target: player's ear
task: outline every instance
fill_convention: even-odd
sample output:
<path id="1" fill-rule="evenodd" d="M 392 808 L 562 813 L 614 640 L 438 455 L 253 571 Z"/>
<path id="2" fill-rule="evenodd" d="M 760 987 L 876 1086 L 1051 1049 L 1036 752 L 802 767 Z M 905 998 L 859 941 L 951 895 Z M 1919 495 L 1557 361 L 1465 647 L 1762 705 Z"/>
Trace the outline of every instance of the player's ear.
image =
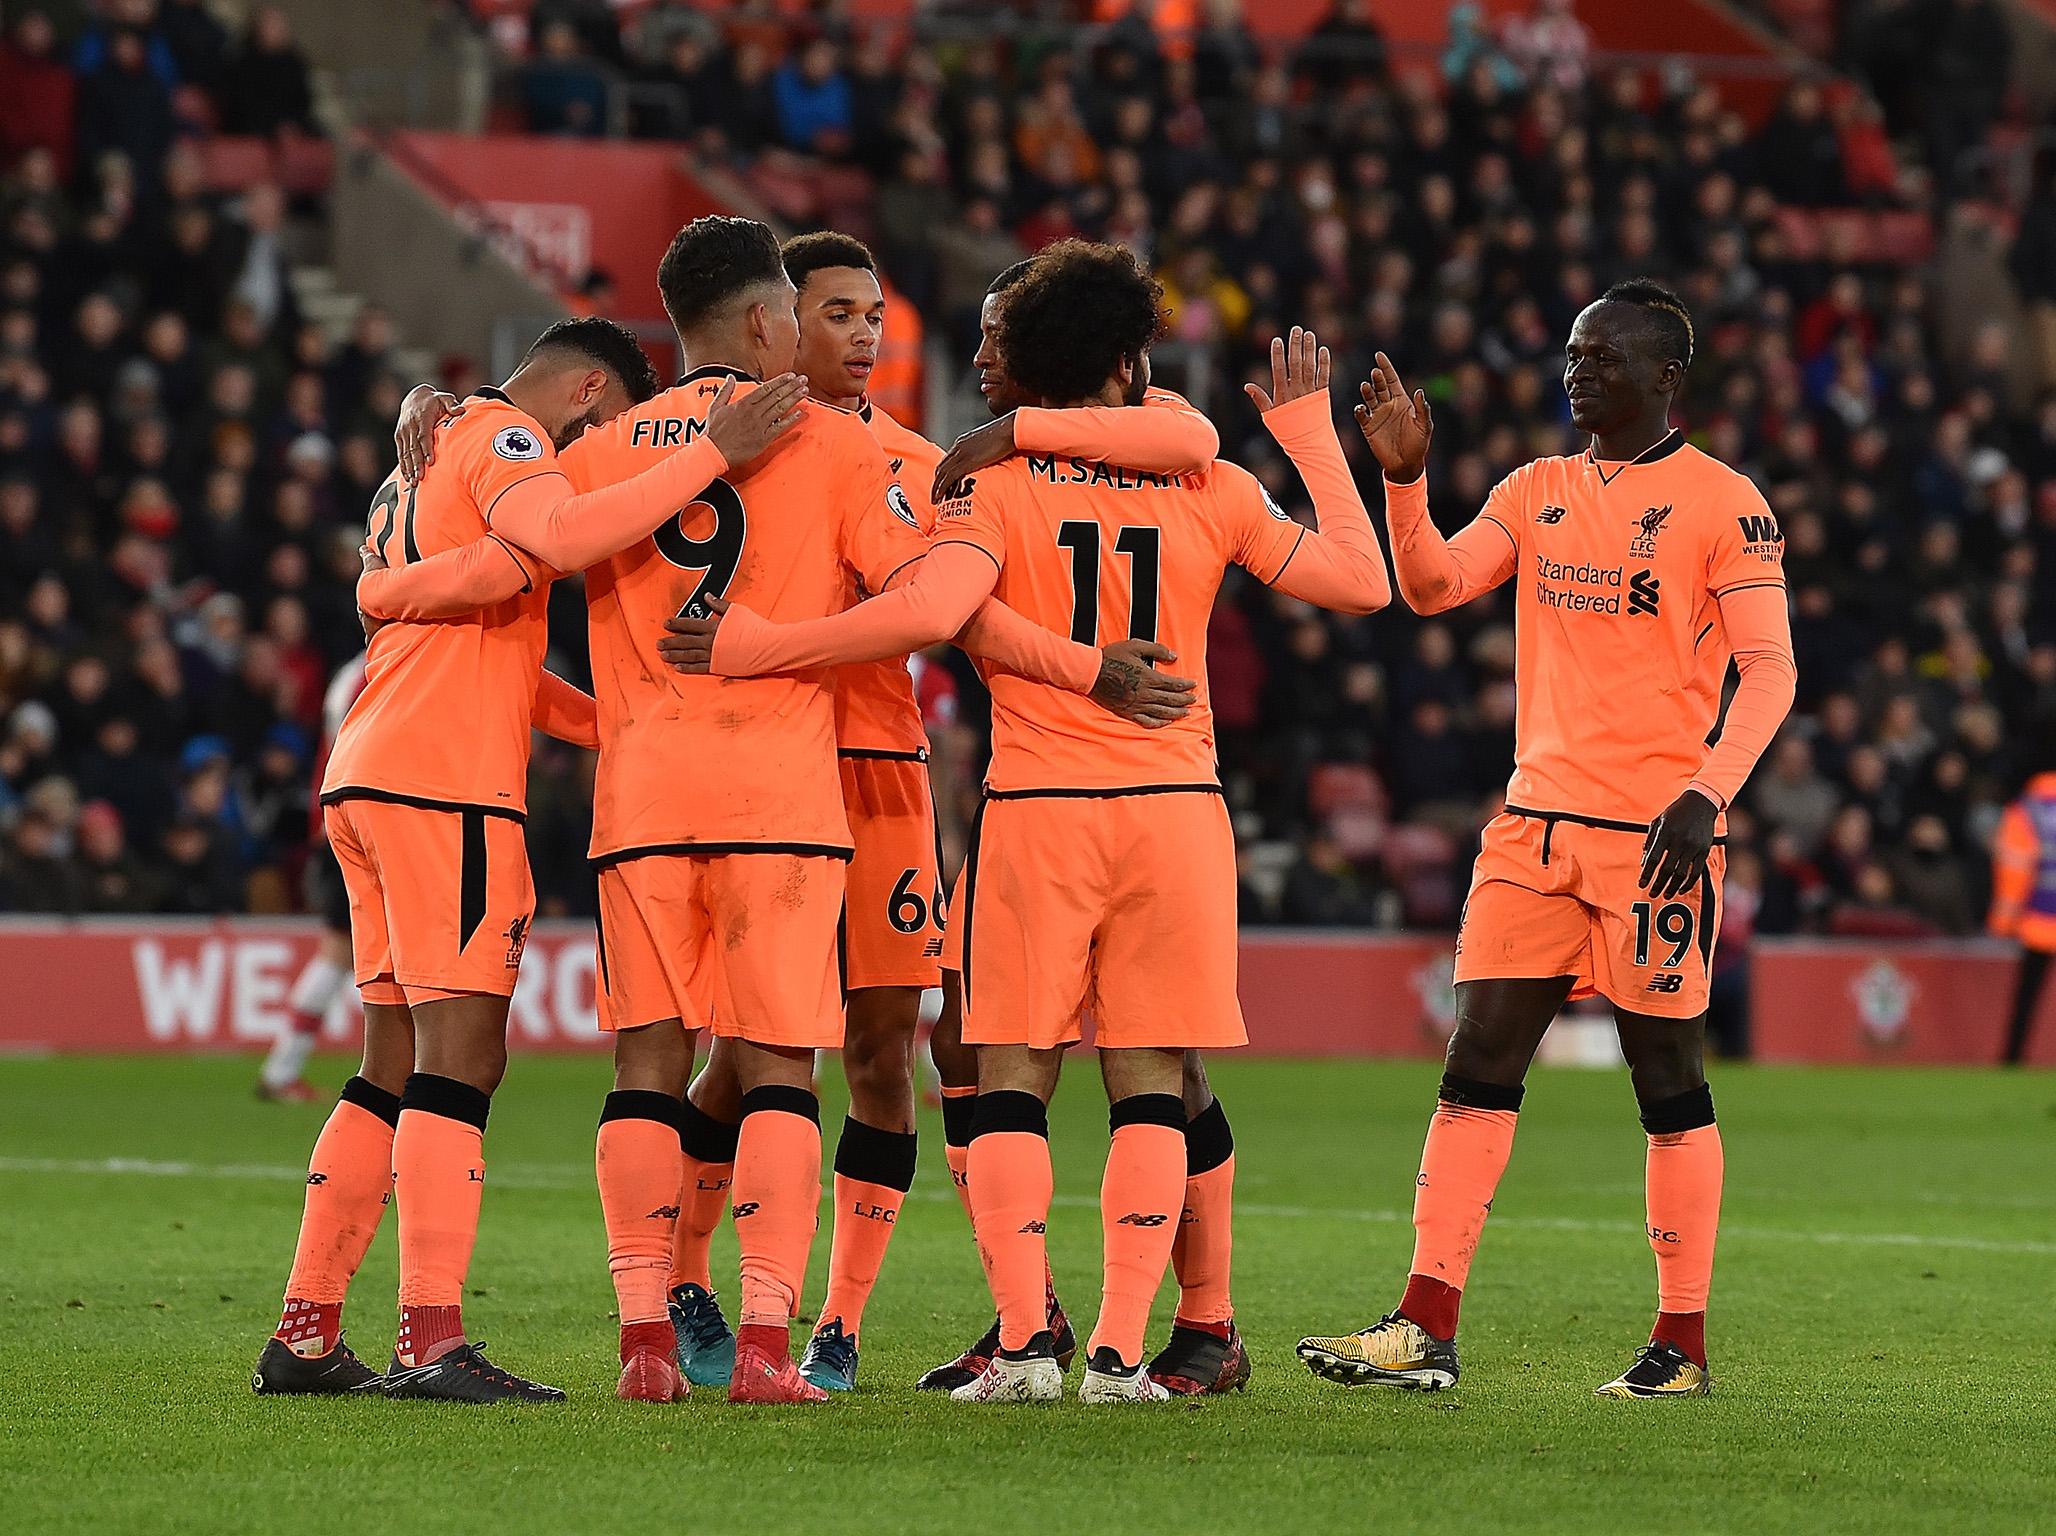
<path id="1" fill-rule="evenodd" d="M 610 374 L 604 368 L 593 368 L 586 371 L 578 386 L 574 396 L 575 404 L 590 405 L 600 399 L 606 392 L 610 382 Z"/>

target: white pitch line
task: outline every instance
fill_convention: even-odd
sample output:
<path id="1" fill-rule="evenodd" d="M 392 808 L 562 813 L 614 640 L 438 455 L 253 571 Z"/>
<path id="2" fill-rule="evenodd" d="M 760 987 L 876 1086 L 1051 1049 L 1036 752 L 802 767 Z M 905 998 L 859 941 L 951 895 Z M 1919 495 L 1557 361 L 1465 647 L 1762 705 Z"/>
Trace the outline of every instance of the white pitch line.
<path id="1" fill-rule="evenodd" d="M 0 1156 L 0 1173 L 134 1176 L 295 1183 L 305 1179 L 305 1169 L 283 1165 L 219 1164 L 129 1158 L 57 1159 Z M 1931 1248 L 2010 1255 L 2056 1256 L 2056 1242 L 1897 1232 L 1851 1232 L 1722 1225 L 1722 1237 L 1835 1246 Z M 1320 1219 L 1365 1224 L 1411 1224 L 1410 1211 L 1338 1207 L 1317 1209 L 1301 1206 L 1237 1202 L 1237 1216 L 1287 1220 Z M 507 1188 L 558 1191 L 591 1189 L 591 1174 L 587 1170 L 533 1165 L 494 1171 L 489 1182 Z M 1524 1217 L 1507 1215 L 1493 1221 L 1493 1228 L 1620 1235 L 1640 1233 L 1640 1227 L 1629 1223 L 1565 1217 Z M 1053 1200 L 1057 1206 L 1098 1209 L 1096 1197 L 1058 1194 Z M 909 1192 L 914 1198 L 954 1202 L 955 1193 L 926 1189 Z"/>

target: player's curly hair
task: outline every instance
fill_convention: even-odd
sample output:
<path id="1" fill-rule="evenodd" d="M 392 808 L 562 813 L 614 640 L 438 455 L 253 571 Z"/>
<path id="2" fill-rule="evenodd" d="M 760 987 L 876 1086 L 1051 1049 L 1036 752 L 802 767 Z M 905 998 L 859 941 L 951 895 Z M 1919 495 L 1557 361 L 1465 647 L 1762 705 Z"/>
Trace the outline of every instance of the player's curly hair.
<path id="1" fill-rule="evenodd" d="M 1678 360 L 1682 368 L 1689 368 L 1693 358 L 1696 338 L 1694 325 L 1684 303 L 1674 291 L 1652 279 L 1643 277 L 1625 280 L 1614 284 L 1601 295 L 1601 302 L 1618 302 L 1637 306 L 1647 311 L 1656 328 L 1657 337 L 1667 356 Z"/>
<path id="2" fill-rule="evenodd" d="M 705 322 L 740 294 L 757 285 L 779 281 L 785 275 L 779 245 L 771 228 L 755 220 L 710 214 L 691 221 L 675 235 L 659 265 L 658 281 L 662 302 L 674 326 L 682 333 Z"/>
<path id="3" fill-rule="evenodd" d="M 1124 359 L 1137 359 L 1162 334 L 1161 288 L 1125 247 L 1071 239 L 1058 242 L 1035 257 L 1028 272 L 1005 293 L 997 320 L 996 342 L 1009 376 L 1028 394 L 1055 403 L 1069 403 L 1099 392 Z"/>
<path id="4" fill-rule="evenodd" d="M 874 253 L 863 242 L 850 235 L 834 231 L 817 231 L 792 237 L 780 248 L 785 271 L 796 287 L 803 288 L 812 273 L 825 268 L 852 268 L 876 273 L 877 269 Z"/>
<path id="5" fill-rule="evenodd" d="M 524 365 L 541 354 L 553 352 L 569 353 L 615 374 L 634 403 L 639 404 L 653 397 L 659 389 L 659 376 L 637 337 L 630 330 L 604 317 L 588 316 L 557 321 L 542 331 L 521 359 Z"/>
<path id="6" fill-rule="evenodd" d="M 987 297 L 1003 293 L 1014 287 L 1028 274 L 1034 263 L 1033 257 L 1014 263 L 996 276 L 988 286 Z"/>

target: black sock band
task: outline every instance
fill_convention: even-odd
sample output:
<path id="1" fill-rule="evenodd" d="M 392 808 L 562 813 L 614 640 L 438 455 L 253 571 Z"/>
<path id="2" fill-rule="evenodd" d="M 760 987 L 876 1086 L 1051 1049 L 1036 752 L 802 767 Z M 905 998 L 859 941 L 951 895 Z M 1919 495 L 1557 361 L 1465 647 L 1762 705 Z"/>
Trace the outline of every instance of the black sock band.
<path id="1" fill-rule="evenodd" d="M 1025 1133 L 1048 1138 L 1047 1105 L 1033 1094 L 1013 1089 L 977 1094 L 971 1132 L 972 1139 L 991 1133 Z"/>
<path id="2" fill-rule="evenodd" d="M 741 1099 L 741 1113 L 744 1118 L 759 1112 L 782 1112 L 804 1117 L 819 1126 L 819 1103 L 817 1095 L 808 1089 L 782 1084 L 767 1084 L 747 1091 Z"/>
<path id="3" fill-rule="evenodd" d="M 400 1097 L 373 1084 L 361 1076 L 351 1076 L 339 1091 L 339 1101 L 354 1104 L 377 1116 L 391 1126 L 396 1128 L 401 1106 Z"/>
<path id="4" fill-rule="evenodd" d="M 889 1132 L 846 1117 L 837 1143 L 833 1169 L 837 1175 L 906 1192 L 911 1188 L 917 1166 L 917 1137 L 915 1133 Z"/>
<path id="5" fill-rule="evenodd" d="M 682 1104 L 679 1122 L 680 1141 L 685 1155 L 702 1163 L 717 1164 L 732 1163 L 735 1159 L 740 1126 L 717 1120 L 700 1109 L 688 1097 Z"/>
<path id="6" fill-rule="evenodd" d="M 1641 1125 L 1650 1136 L 1676 1134 L 1715 1124 L 1715 1113 L 1709 1085 L 1702 1084 L 1695 1088 L 1668 1098 L 1641 1106 Z"/>
<path id="7" fill-rule="evenodd" d="M 1174 1093 L 1142 1093 L 1128 1096 L 1109 1105 L 1109 1132 L 1116 1132 L 1128 1125 L 1156 1125 L 1178 1130 L 1182 1134 L 1186 1129 L 1186 1118 L 1182 1095 Z"/>
<path id="8" fill-rule="evenodd" d="M 1495 1111 L 1518 1111 L 1524 1095 L 1524 1086 L 1518 1085 L 1509 1087 L 1466 1078 L 1445 1071 L 1438 1089 L 1439 1102 L 1456 1106 Z"/>
<path id="9" fill-rule="evenodd" d="M 665 1093 L 649 1090 L 617 1090 L 609 1091 L 604 1101 L 599 1124 L 604 1125 L 613 1121 L 635 1119 L 652 1121 L 677 1131 L 681 1123 L 681 1100 Z"/>
<path id="10" fill-rule="evenodd" d="M 474 1126 L 482 1132 L 486 1129 L 491 1097 L 477 1088 L 448 1077 L 417 1072 L 407 1078 L 400 1100 L 400 1109 L 426 1112 Z"/>
<path id="11" fill-rule="evenodd" d="M 950 1147 L 965 1147 L 970 1143 L 977 1099 L 977 1094 L 943 1096 L 941 1104 L 945 1141 Z"/>
<path id="12" fill-rule="evenodd" d="M 1217 1096 L 1198 1116 L 1188 1121 L 1185 1128 L 1187 1147 L 1187 1179 L 1200 1176 L 1222 1165 L 1234 1154 L 1234 1143 L 1231 1128 Z"/>

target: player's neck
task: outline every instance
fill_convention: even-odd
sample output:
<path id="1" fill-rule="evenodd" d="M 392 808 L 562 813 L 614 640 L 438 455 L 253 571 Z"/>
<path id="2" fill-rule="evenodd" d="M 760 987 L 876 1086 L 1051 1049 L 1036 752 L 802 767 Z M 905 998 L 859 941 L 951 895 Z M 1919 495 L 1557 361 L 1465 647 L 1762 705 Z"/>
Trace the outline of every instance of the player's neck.
<path id="1" fill-rule="evenodd" d="M 1593 435 L 1592 450 L 1595 457 L 1604 462 L 1627 462 L 1638 458 L 1668 438 L 1672 431 L 1667 402 L 1661 413 L 1650 416 L 1612 433 Z"/>
<path id="2" fill-rule="evenodd" d="M 1120 379 L 1110 379 L 1098 392 L 1079 399 L 1065 402 L 1046 402 L 1051 409 L 1070 409 L 1120 406 L 1126 403 L 1124 389 Z"/>
<path id="3" fill-rule="evenodd" d="M 724 369 L 743 377 L 754 379 L 758 377 L 758 360 L 751 355 L 753 350 L 742 338 L 712 334 L 695 334 L 687 337 L 682 332 L 679 336 L 682 372 L 688 376 L 703 369 Z"/>
<path id="4" fill-rule="evenodd" d="M 867 397 L 861 393 L 851 396 L 834 396 L 814 394 L 810 390 L 810 398 L 835 409 L 854 414 L 859 413 L 867 403 Z"/>

